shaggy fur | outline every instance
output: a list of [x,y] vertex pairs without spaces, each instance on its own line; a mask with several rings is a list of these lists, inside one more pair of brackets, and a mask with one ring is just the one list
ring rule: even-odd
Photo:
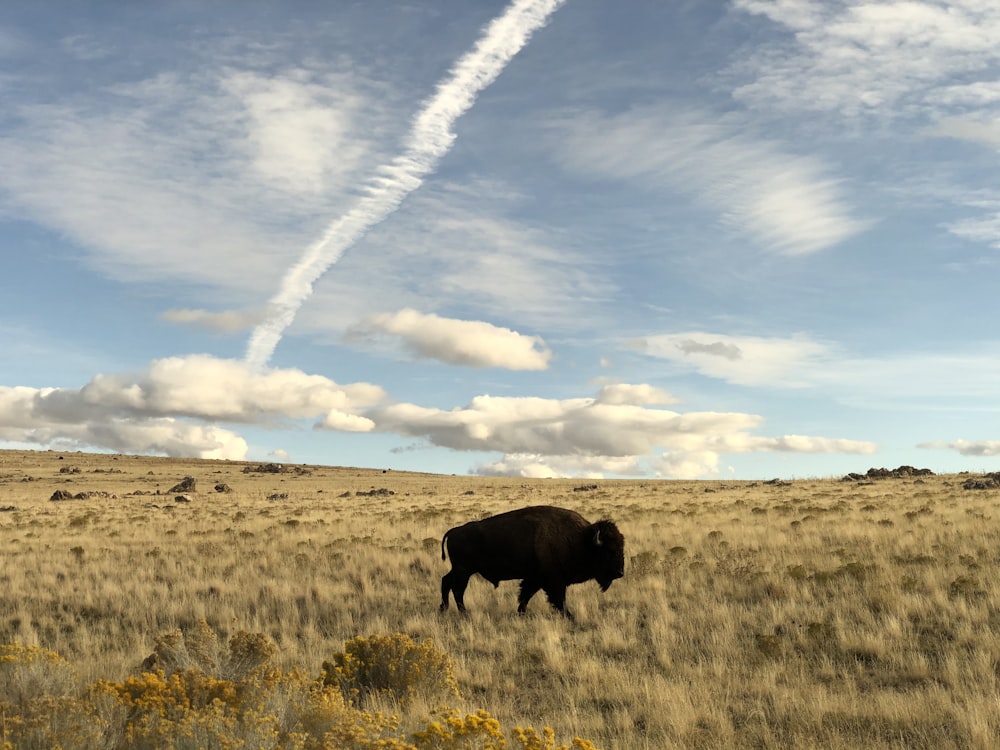
[[521,580],[517,611],[523,615],[530,599],[540,590],[544,591],[551,605],[568,618],[573,618],[565,603],[566,590],[569,585],[596,579],[603,591],[624,574],[624,538],[612,520],[602,520],[592,524],[575,511],[551,506],[533,506],[470,522],[447,531],[442,539],[442,560],[446,559],[446,544],[453,568],[442,579],[442,612],[449,608],[449,593],[453,594],[457,608],[464,612],[464,593],[470,577],[477,573],[497,587],[502,580]]

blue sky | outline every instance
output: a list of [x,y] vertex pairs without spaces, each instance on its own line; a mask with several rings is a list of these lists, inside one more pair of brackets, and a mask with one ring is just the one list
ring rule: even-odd
[[1000,242],[1000,7],[991,2],[746,0],[728,2],[474,1],[74,3],[0,4],[0,294],[0,446],[112,451],[519,476],[782,477],[826,476],[906,463],[946,472],[996,470],[1000,454],[997,272]]

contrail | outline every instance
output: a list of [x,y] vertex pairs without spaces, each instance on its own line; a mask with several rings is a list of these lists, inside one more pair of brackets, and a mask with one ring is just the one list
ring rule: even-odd
[[365,194],[348,212],[331,223],[320,238],[308,247],[301,258],[286,274],[277,293],[270,301],[268,318],[255,328],[248,342],[245,360],[251,366],[260,370],[267,364],[282,336],[302,305],[312,293],[314,283],[355,243],[368,231],[396,210],[406,196],[421,185],[425,176],[436,168],[439,161],[449,150],[455,138],[450,127],[473,105],[478,94],[498,77],[508,63],[527,43],[532,33],[541,28],[565,0],[514,0],[503,13],[489,24],[473,48],[457,61],[416,116],[402,153],[387,164],[381,165],[366,185]]

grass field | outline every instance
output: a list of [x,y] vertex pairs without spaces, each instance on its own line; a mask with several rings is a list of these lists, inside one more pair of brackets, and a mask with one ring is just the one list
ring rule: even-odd
[[[0,451],[0,644],[20,644],[21,651],[0,664],[0,739],[14,747],[39,746],[64,728],[44,707],[95,702],[93,685],[125,685],[146,670],[220,666],[216,653],[199,661],[197,645],[263,655],[282,674],[300,673],[314,680],[354,636],[403,634],[448,656],[459,695],[443,695],[420,675],[411,694],[348,694],[365,716],[397,714],[396,723],[369,733],[404,739],[430,725],[432,711],[444,702],[465,716],[483,708],[503,726],[551,727],[559,743],[579,736],[602,748],[994,748],[1000,743],[1000,528],[996,516],[1000,490],[963,490],[963,476],[940,476],[848,482],[834,479],[781,482],[545,480],[443,476],[289,464],[280,473],[249,463],[47,452]],[[474,578],[465,597],[470,614],[440,613],[441,536],[451,525],[531,504],[555,504],[616,521],[626,538],[626,575],[603,595],[595,582],[569,588],[568,602],[577,620],[564,621],[538,595],[523,618],[516,615],[516,583],[493,586]],[[107,705],[86,741],[96,747],[128,746]],[[33,666],[29,646],[57,653],[67,665],[56,677]],[[471,735],[466,739],[398,747],[492,747]],[[261,746],[243,723],[229,747]],[[169,646],[187,638],[187,663],[171,663]],[[541,735],[507,747],[556,747]],[[194,492],[169,491],[187,475],[197,480]],[[50,500],[60,490],[71,499]]]

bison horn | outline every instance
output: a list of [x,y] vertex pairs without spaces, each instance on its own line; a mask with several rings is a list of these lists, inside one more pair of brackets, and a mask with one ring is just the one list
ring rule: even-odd
[[602,546],[601,533],[599,528],[595,530],[595,534],[594,541],[596,546]]

